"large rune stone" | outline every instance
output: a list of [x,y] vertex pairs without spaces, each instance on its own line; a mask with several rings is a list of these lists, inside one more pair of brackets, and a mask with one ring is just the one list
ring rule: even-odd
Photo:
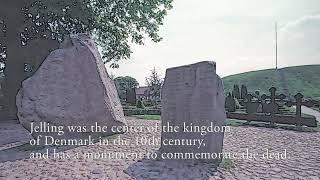
[[[18,110],[18,117],[20,122],[26,129],[30,131],[31,123],[38,125],[42,122],[46,122],[47,127],[42,123],[42,130],[53,125],[58,126],[64,126],[64,135],[58,137],[81,137],[84,133],[69,133],[66,126],[87,126],[86,131],[92,134],[90,126],[95,126],[96,122],[100,126],[107,126],[109,130],[103,135],[109,135],[113,134],[108,127],[125,125],[126,123],[121,105],[116,90],[113,80],[109,76],[95,44],[87,35],[81,34],[68,37],[61,45],[60,49],[51,52],[37,71],[33,76],[23,81],[22,87],[18,93],[16,103]],[[44,135],[57,135],[57,133],[47,133]],[[95,132],[99,129],[94,129]],[[38,134],[38,133],[32,135],[34,136]]]
[[[166,153],[176,155],[180,155],[180,157],[170,155],[169,158],[182,159],[198,159],[202,161],[218,163],[221,162],[221,158],[214,157],[222,153],[224,132],[224,127],[226,118],[225,107],[225,99],[222,80],[216,73],[216,66],[215,62],[204,61],[194,64],[167,69],[164,84],[162,90],[162,99],[161,103],[162,107],[161,115],[163,130],[162,128],[161,141],[162,141],[161,148],[162,155]],[[169,127],[173,128],[175,126],[179,127],[177,132],[172,132]],[[202,140],[205,145],[200,147],[196,140]],[[210,154],[210,158],[204,156],[204,153]],[[193,126],[193,130],[189,129]],[[201,158],[200,153],[203,153]],[[167,154],[165,157],[168,158]],[[203,132],[201,136],[201,131]]]

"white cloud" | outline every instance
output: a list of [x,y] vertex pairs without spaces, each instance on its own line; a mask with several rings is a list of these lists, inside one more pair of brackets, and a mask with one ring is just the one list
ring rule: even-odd
[[311,15],[305,16],[294,21],[288,23],[283,27],[280,30],[284,33],[285,37],[291,39],[304,38],[314,34],[317,33],[319,34],[320,30],[320,14],[315,14],[317,15]]
[[291,66],[305,64],[319,63],[320,57],[319,24],[320,0],[310,0],[306,1],[298,0],[203,0],[174,0],[174,7],[165,19],[164,24],[161,28],[161,36],[165,39],[161,42],[156,44],[149,41],[146,42],[145,46],[136,46],[132,47],[133,53],[130,60],[121,62],[119,70],[109,70],[117,76],[129,75],[136,78],[142,84],[144,84],[145,78],[153,67],[157,68],[162,75],[165,75],[165,69],[171,67],[194,63],[203,60],[213,60],[217,62],[217,71],[220,76],[224,76],[243,72],[261,69],[267,69],[275,67],[274,22],[278,21],[280,25],[284,25],[279,32],[279,67]]
[[304,16],[288,23],[280,29],[279,50],[283,62],[286,65],[295,64],[293,65],[308,64],[320,64],[320,58],[319,54],[320,48],[320,14],[315,14],[311,15]]

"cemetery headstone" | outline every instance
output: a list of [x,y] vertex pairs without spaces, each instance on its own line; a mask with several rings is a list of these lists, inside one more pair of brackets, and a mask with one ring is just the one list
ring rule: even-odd
[[246,105],[246,113],[251,114],[257,113],[258,105],[259,107],[259,102],[256,100],[254,100],[252,95],[250,94],[248,94],[247,97],[247,99],[245,103]]
[[296,107],[296,114],[297,126],[301,126],[301,119],[302,115],[301,106],[304,105],[309,105],[309,102],[303,102],[303,97],[304,97],[301,93],[297,93],[294,97],[295,98],[295,102],[289,101],[285,104],[290,107],[291,107],[295,105]]
[[276,96],[276,89],[275,87],[271,87],[269,90],[270,94],[270,96],[266,96],[262,99],[269,98],[270,100],[270,102],[263,105],[267,106],[264,108],[263,109],[265,113],[270,113],[271,118],[270,125],[273,126],[274,126],[275,122],[274,124],[274,118],[273,118],[276,113],[278,112],[279,106],[276,102],[275,100]]
[[[263,108],[262,108],[264,113],[270,113],[271,117],[272,116],[277,113],[278,113],[279,107],[279,106],[276,102],[276,89],[275,87],[271,87],[269,90],[270,94],[270,96],[268,96],[264,94],[261,96],[262,102],[263,100],[262,106],[263,104]],[[267,98],[269,102],[267,104]]]
[[254,93],[255,97],[258,97],[256,98],[260,97],[260,91],[256,90]]
[[[311,127],[317,127],[317,122],[315,117],[302,117],[301,112],[301,105],[308,106],[306,107],[312,106],[312,102],[307,100],[303,101],[303,95],[299,93],[293,97],[296,99],[295,102],[288,101],[288,100],[284,94],[276,95],[276,88],[273,87],[269,89],[270,93],[270,97],[265,94],[263,94],[260,99],[256,97],[258,93],[255,93],[255,95],[248,95],[246,100],[243,101],[245,104],[247,114],[241,112],[227,113],[229,118],[236,119],[247,120],[248,122],[252,121],[265,122],[269,122],[272,127],[275,123],[284,124],[296,125],[296,126],[300,127],[304,125]],[[288,110],[287,106],[292,107],[290,106],[296,105],[296,115],[290,115],[290,110]]]

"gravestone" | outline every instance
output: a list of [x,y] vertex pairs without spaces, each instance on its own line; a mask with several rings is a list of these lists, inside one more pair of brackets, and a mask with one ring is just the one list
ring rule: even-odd
[[[289,101],[284,94],[277,95],[275,86],[269,89],[270,97],[264,94],[260,97],[256,96],[260,94],[256,92],[254,96],[249,94],[247,97],[247,100],[243,101],[246,105],[246,113],[234,112],[227,112],[228,118],[235,119],[247,120],[248,122],[252,121],[263,122],[269,122],[271,127],[276,123],[283,124],[296,125],[299,129],[303,125],[311,127],[317,127],[317,122],[315,117],[302,117],[301,112],[301,106],[303,105],[308,107],[312,106],[311,101],[305,100],[303,102],[303,95],[299,93],[294,96],[296,102]],[[286,106],[290,107],[294,105],[296,106],[296,113],[293,117],[289,111]]]
[[253,95],[249,94],[246,97],[246,103],[245,101],[246,107],[246,113],[251,114],[257,113],[257,109],[258,109],[260,103],[259,102],[259,101],[253,99]]
[[[276,98],[276,89],[275,87],[271,87],[269,90],[270,94],[270,96],[268,96],[264,94],[261,97],[263,101],[264,99],[265,103],[263,103],[263,112],[266,113],[270,113],[271,115],[272,116],[277,113],[278,113],[279,106],[276,102],[275,100]],[[268,104],[266,101],[266,99],[269,99],[270,100]]]
[[[18,109],[18,115],[20,123],[29,131],[31,122],[38,126],[42,122],[46,122],[50,125],[63,126],[66,130],[68,126],[87,126],[87,128],[93,125],[97,122],[99,126],[108,126],[108,127],[126,124],[123,112],[113,80],[109,76],[95,44],[87,35],[81,34],[68,37],[62,44],[60,48],[50,53],[38,70],[33,76],[23,81],[22,86],[17,96],[16,104]],[[80,138],[88,133],[69,133],[65,130],[65,134],[58,138]],[[44,135],[57,136],[57,133],[48,133]],[[110,130],[103,135],[108,135],[112,134]],[[36,136],[39,134],[32,134]]]
[[[225,108],[225,99],[222,80],[216,73],[216,66],[215,62],[204,61],[198,63],[167,69],[162,90],[162,98],[161,102],[162,108],[161,112],[162,126],[170,124],[170,125],[180,127],[178,132],[166,132],[162,131],[161,138],[162,139],[161,152],[178,153],[184,154],[189,153],[195,154],[198,153],[206,153],[217,154],[222,152],[224,133],[217,130],[204,136],[203,136],[198,132],[184,132],[182,127],[184,123],[188,125],[201,126],[210,126],[222,129],[225,124],[226,117]],[[178,145],[170,146],[163,144],[166,139],[180,140],[187,139],[203,139],[205,144],[203,147]],[[215,159],[200,159],[203,161],[219,164],[221,159],[217,158]]]
[[285,104],[289,107],[291,107],[295,105],[296,107],[295,106],[296,112],[296,121],[297,119],[296,124],[297,126],[301,126],[301,119],[302,115],[301,106],[304,105],[308,105],[311,103],[307,102],[303,102],[303,97],[304,97],[301,93],[297,93],[294,97],[295,98],[295,102],[289,101]]
[[259,100],[261,100],[260,93],[260,91],[256,90],[253,95],[253,96]]

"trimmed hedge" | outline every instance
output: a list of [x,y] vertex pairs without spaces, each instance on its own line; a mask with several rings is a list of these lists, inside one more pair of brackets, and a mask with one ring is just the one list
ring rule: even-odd
[[124,113],[126,116],[135,115],[160,115],[161,113],[161,109],[123,109]]

